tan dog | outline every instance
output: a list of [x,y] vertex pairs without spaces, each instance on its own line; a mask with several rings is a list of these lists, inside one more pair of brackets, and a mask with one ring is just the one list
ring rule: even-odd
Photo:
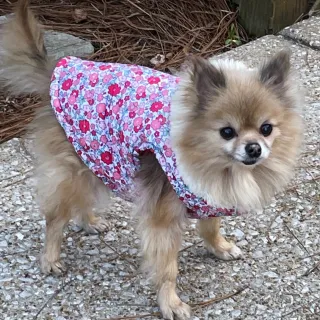
[[[280,52],[256,70],[249,69],[241,63],[233,61],[208,61],[198,58],[191,59],[188,70],[181,74],[181,84],[172,102],[171,127],[172,144],[182,176],[195,192],[226,207],[236,206],[242,210],[260,209],[268,203],[273,195],[284,187],[292,176],[302,134],[302,121],[298,113],[300,101],[295,84],[290,75],[290,65],[288,53]],[[41,271],[59,273],[65,269],[60,259],[60,251],[63,229],[70,219],[77,217],[86,231],[103,231],[107,226],[107,221],[93,215],[92,210],[97,192],[109,192],[100,181],[81,161],[57,120],[50,105],[49,86],[55,63],[48,58],[43,43],[42,34],[35,19],[27,7],[27,1],[21,1],[13,21],[4,29],[0,73],[1,85],[15,95],[34,93],[42,94],[43,102],[31,127],[34,137],[38,164],[37,169],[39,202],[46,219],[46,243],[41,259]],[[153,154],[140,156],[141,168],[136,178],[140,196],[136,210],[144,257],[144,268],[152,278],[157,289],[160,308],[165,318],[171,319],[175,316],[180,319],[190,319],[190,308],[180,300],[176,292],[176,279],[178,271],[177,258],[182,239],[183,228],[187,220],[186,209],[175,193]],[[225,240],[219,231],[220,217],[198,222],[199,232],[209,250],[224,261],[241,257],[240,249]]]

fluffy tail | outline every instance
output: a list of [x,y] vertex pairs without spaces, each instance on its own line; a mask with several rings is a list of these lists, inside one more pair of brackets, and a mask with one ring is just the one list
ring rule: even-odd
[[28,7],[29,0],[19,0],[13,19],[9,22],[5,24],[4,29],[0,34],[0,87],[14,95],[20,95],[34,93],[48,96],[52,71],[55,63],[48,58],[43,39],[42,31],[36,19]]

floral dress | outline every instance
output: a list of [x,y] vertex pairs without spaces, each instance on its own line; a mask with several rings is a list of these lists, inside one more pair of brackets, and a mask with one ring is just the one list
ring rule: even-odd
[[176,158],[170,143],[170,106],[172,97],[179,85],[179,78],[156,70],[141,66],[87,61],[74,57],[66,57],[59,60],[53,73],[50,87],[51,103],[57,118],[78,155],[90,170],[105,183],[116,195],[128,200],[132,201],[135,196],[134,179],[139,167],[139,156],[145,152],[150,152],[154,154],[179,198],[186,205],[190,217],[199,219],[237,214],[237,210],[210,206],[201,198],[192,193],[179,174],[176,164]]

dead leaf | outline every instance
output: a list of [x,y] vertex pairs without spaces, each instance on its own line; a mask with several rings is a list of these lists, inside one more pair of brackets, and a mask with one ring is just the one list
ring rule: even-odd
[[164,63],[165,61],[165,56],[160,54],[157,54],[157,55],[150,60],[150,61],[152,64],[157,66]]
[[73,17],[76,23],[85,22],[83,21],[87,20],[87,12],[85,10],[81,9],[75,9],[73,13]]

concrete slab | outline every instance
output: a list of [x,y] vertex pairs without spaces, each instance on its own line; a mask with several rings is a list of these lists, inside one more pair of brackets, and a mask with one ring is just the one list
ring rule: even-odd
[[[199,241],[193,221],[185,232],[184,251],[180,253],[180,267],[179,288],[181,298],[186,302],[195,305],[193,319],[217,319],[222,320],[243,319],[247,320],[306,319],[318,319],[320,312],[320,283],[319,270],[314,267],[319,261],[320,238],[319,177],[320,173],[319,126],[320,112],[319,91],[320,85],[319,52],[286,40],[282,37],[268,36],[224,54],[228,57],[243,60],[254,66],[267,56],[283,47],[290,47],[293,52],[292,60],[307,91],[307,102],[304,117],[306,121],[306,145],[292,185],[283,193],[277,196],[271,205],[260,214],[224,220],[223,231],[242,248],[246,259],[226,263],[215,259],[206,252]],[[33,180],[28,177],[32,168],[32,159],[19,138],[0,145],[0,246],[0,309],[4,319],[12,320],[23,319],[104,319],[149,314],[149,319],[160,319],[151,313],[158,311],[152,286],[138,273],[139,257],[139,241],[134,231],[130,205],[118,199],[112,208],[100,213],[107,217],[111,224],[110,231],[100,235],[86,235],[70,225],[66,231],[63,246],[63,258],[68,267],[68,274],[59,277],[45,276],[40,273],[37,260],[42,247],[45,224],[34,201]],[[243,287],[248,287],[240,295],[201,307],[201,302],[225,295]]]
[[46,31],[44,34],[44,39],[45,45],[48,51],[48,54],[56,59],[69,55],[81,57],[86,57],[94,53],[94,48],[90,41],[89,41],[64,33],[52,31]]
[[[56,59],[69,55],[84,57],[91,55],[94,52],[94,48],[90,41],[89,41],[64,33],[52,31],[44,31],[44,38],[46,49],[47,47],[48,54]],[[1,40],[1,27],[6,23],[12,18],[13,14],[6,16],[0,16],[0,42]]]
[[291,61],[293,69],[296,71],[302,85],[305,89],[304,91],[307,101],[320,100],[320,51],[314,50],[308,47],[286,39],[282,36],[269,35],[258,39],[245,45],[239,47],[233,50],[220,55],[219,57],[224,57],[244,61],[248,66],[253,67],[257,66],[262,61],[277,52],[283,49],[289,49],[292,53]]
[[288,38],[306,45],[314,49],[319,50],[320,48],[320,16],[314,16],[310,18],[302,21],[291,26],[287,27],[280,32],[280,34]]

